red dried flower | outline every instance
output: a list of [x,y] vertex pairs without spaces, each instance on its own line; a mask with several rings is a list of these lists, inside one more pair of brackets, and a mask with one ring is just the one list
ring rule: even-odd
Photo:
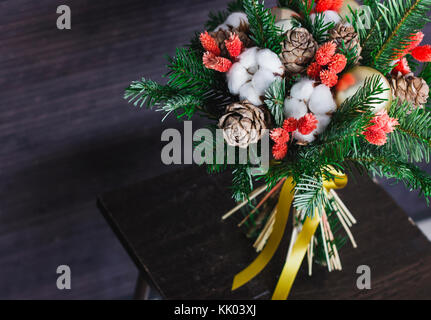
[[276,128],[271,131],[270,134],[271,139],[277,144],[287,143],[289,140],[290,139],[289,134],[287,131],[282,128]]
[[331,59],[334,55],[336,50],[336,45],[334,42],[330,41],[319,47],[315,55],[316,59],[316,62],[322,66],[324,66],[328,64],[331,60]]
[[288,132],[294,132],[297,128],[298,124],[298,120],[292,117],[288,118],[289,119],[284,120],[283,125],[283,129]]
[[322,68],[317,62],[312,62],[307,69],[307,75],[311,78],[315,80],[317,80],[319,77],[320,72]]
[[352,73],[346,73],[340,78],[336,87],[336,90],[339,91],[343,91],[347,89],[356,83],[356,80]]
[[396,75],[400,72],[404,75],[410,73],[411,71],[410,66],[409,68],[408,62],[406,58],[403,58],[399,60],[392,71],[392,73]]
[[307,135],[314,131],[317,127],[318,121],[314,114],[312,113],[308,113],[302,117],[298,120],[298,130],[301,134],[306,135]]
[[324,70],[320,72],[320,77],[322,84],[324,84],[328,87],[330,88],[336,85],[338,81],[338,77],[337,74],[330,70]]
[[317,12],[323,12],[331,9],[333,5],[334,0],[319,0],[316,5],[315,10]]
[[420,44],[424,37],[424,35],[423,33],[419,31],[411,36],[410,39],[411,41],[409,45],[405,48],[405,52],[407,53],[411,51],[411,50],[415,48]]
[[332,71],[337,74],[344,70],[345,66],[346,68],[347,61],[346,57],[342,54],[340,54],[338,53],[333,56],[330,63],[329,62],[328,68],[331,72]]
[[380,146],[384,145],[387,141],[387,137],[385,132],[381,129],[377,129],[372,127],[369,127],[366,131],[362,132],[365,138],[369,143]]
[[389,116],[386,110],[381,110],[370,122],[372,125],[366,129],[363,133],[367,141],[372,144],[381,146],[385,144],[387,140],[387,134],[392,132],[395,130],[395,126],[399,125],[398,120]]
[[225,44],[228,51],[231,57],[235,58],[241,54],[243,48],[243,44],[240,39],[238,35],[235,33],[231,33],[229,39],[225,40]]
[[380,129],[384,131],[383,132],[387,133],[391,133],[395,130],[395,126],[399,125],[398,119],[390,117],[385,109],[378,113],[377,114],[371,121],[374,125],[368,128],[376,129]]
[[216,56],[219,56],[221,52],[215,39],[211,37],[207,31],[203,32],[205,33],[201,33],[199,38],[202,45],[205,50],[212,53]]
[[203,56],[203,63],[206,68],[215,70],[221,72],[225,72],[229,71],[230,67],[232,66],[232,62],[229,60],[225,58],[216,56],[216,55],[210,52],[205,52]]
[[274,158],[278,160],[279,160],[283,159],[286,155],[287,153],[287,149],[288,149],[286,144],[284,143],[282,144],[275,144],[272,149],[272,153]]
[[332,3],[331,9],[329,9],[337,12],[341,9],[342,5],[343,7],[344,0],[333,0]]
[[430,62],[431,60],[431,46],[429,45],[422,45],[424,46],[419,46],[415,48],[411,51],[412,56],[417,60],[421,62]]
[[405,55],[409,53],[420,44],[424,37],[424,35],[422,32],[418,32],[416,33],[411,35],[410,39],[411,41],[407,47],[400,51],[396,58],[397,59],[404,57]]

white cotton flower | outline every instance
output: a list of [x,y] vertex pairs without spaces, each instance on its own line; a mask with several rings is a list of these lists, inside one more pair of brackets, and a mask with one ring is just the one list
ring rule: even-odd
[[315,114],[316,118],[318,121],[317,127],[315,131],[313,131],[317,134],[320,134],[325,131],[331,120],[331,117],[327,115],[323,115]]
[[214,29],[214,30],[212,31],[217,32],[221,30],[225,31],[229,31],[229,27],[225,24],[223,24],[225,23],[221,24]]
[[260,105],[264,103],[263,99],[265,92],[269,87],[273,81],[283,74],[284,68],[280,60],[276,54],[267,49],[260,49],[256,47],[245,49],[242,54],[238,56],[238,62],[234,63],[227,74],[227,78],[229,91],[233,94],[239,94],[241,99],[245,99],[256,105]]
[[290,95],[296,99],[308,101],[314,90],[314,83],[316,82],[308,78],[303,78],[292,86]]
[[[340,16],[336,11],[328,10],[323,12],[323,18],[324,24],[326,24],[332,22],[334,23],[334,25],[340,22],[341,21],[341,17]],[[314,22],[316,15],[315,13],[314,13],[310,15],[310,19]]]
[[257,47],[253,47],[245,50],[238,56],[239,62],[243,67],[247,69],[255,67],[257,67],[257,61],[256,57],[258,49]]
[[308,106],[313,113],[318,114],[322,114],[331,113],[335,111],[337,107],[332,95],[330,88],[323,84],[321,84],[314,88],[313,93],[312,93],[308,103]]
[[286,98],[284,104],[284,114],[286,119],[292,117],[296,119],[298,119],[304,116],[308,111],[306,104],[302,101],[295,98]]
[[275,26],[281,28],[281,34],[283,34],[292,29],[293,29],[294,25],[293,24],[292,19],[283,19],[285,20],[281,20],[275,23]]
[[247,71],[241,64],[237,63],[235,63],[230,69],[227,73],[226,76],[227,78],[229,91],[233,94],[239,94],[240,87],[244,85],[244,84],[252,79],[252,75],[249,73]]
[[247,100],[251,103],[256,106],[262,105],[262,101],[259,95],[251,82],[248,82],[242,86],[241,87],[239,92],[240,100]]
[[304,135],[300,133],[297,131],[296,130],[293,134],[294,139],[295,139],[300,142],[304,143],[309,143],[313,142],[316,138],[315,133],[316,130],[311,133],[307,135]]
[[249,24],[248,19],[246,14],[242,12],[235,12],[231,14],[230,14],[225,21],[224,24],[232,28],[238,28],[241,24],[242,23]]
[[259,95],[264,95],[264,94],[266,90],[272,83],[277,77],[269,70],[265,68],[260,68],[254,75],[252,81],[252,83],[258,94]]
[[265,68],[271,71],[276,74],[281,75],[284,73],[284,68],[282,63],[277,54],[273,52],[269,49],[262,49],[258,51],[256,56],[257,62],[260,68]]

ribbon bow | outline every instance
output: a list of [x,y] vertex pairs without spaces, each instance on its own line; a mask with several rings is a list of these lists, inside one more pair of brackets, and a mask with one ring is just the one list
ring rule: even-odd
[[[288,219],[291,206],[294,196],[294,186],[293,178],[289,176],[286,180],[282,188],[276,210],[273,230],[263,250],[250,265],[240,272],[234,278],[232,288],[234,290],[244,285],[260,273],[266,266],[273,256],[278,247],[283,236]],[[308,245],[320,222],[320,218],[317,212],[313,218],[307,217],[287,259],[284,266],[272,297],[272,300],[286,300],[290,292],[292,286],[307,250]],[[332,180],[324,177],[323,185],[328,191],[331,189],[340,189],[346,186],[348,180],[346,175],[339,172],[332,168],[330,172],[333,177]]]

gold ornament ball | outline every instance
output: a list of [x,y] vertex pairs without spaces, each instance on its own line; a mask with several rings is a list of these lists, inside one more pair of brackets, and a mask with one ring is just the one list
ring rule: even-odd
[[380,103],[376,103],[373,107],[373,112],[376,113],[386,108],[388,110],[390,107],[392,99],[392,95],[390,86],[389,82],[383,74],[372,68],[364,66],[357,66],[346,72],[353,75],[355,82],[352,86],[344,90],[335,92],[335,99],[338,107],[348,98],[349,98],[355,94],[359,88],[363,86],[366,79],[376,75],[380,75],[380,83],[382,84],[382,88],[386,90],[376,97],[387,100]]
[[343,3],[343,4],[339,11],[339,15],[341,16],[343,20],[347,21],[346,16],[348,16],[350,20],[352,15],[350,11],[349,6],[353,11],[354,13],[359,7],[360,9],[360,6],[356,1],[352,0],[345,0]]
[[296,16],[299,17],[299,14],[294,11],[290,9],[284,8],[275,7],[271,9],[272,15],[276,16],[275,17],[275,22],[278,22],[284,20],[290,20],[294,17]]

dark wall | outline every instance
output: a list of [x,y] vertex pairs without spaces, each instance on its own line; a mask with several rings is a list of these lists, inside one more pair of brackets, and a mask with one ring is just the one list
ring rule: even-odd
[[[194,31],[201,30],[210,9],[224,9],[228,0],[171,0],[159,1],[137,0],[43,0],[2,0],[0,4],[0,263],[0,298],[131,298],[136,273],[135,268],[102,218],[95,205],[96,195],[105,191],[174,169],[160,163],[160,135],[163,129],[174,126],[181,129],[181,124],[170,118],[161,124],[161,114],[132,107],[122,99],[123,90],[130,82],[143,76],[159,80],[165,71],[164,54],[173,54],[175,47],[187,43]],[[72,270],[72,290],[68,292],[58,291],[55,285],[57,265],[68,264]],[[56,7],[61,4],[70,5],[72,12],[72,30],[59,31],[56,27]],[[267,1],[268,6],[276,1]]]

